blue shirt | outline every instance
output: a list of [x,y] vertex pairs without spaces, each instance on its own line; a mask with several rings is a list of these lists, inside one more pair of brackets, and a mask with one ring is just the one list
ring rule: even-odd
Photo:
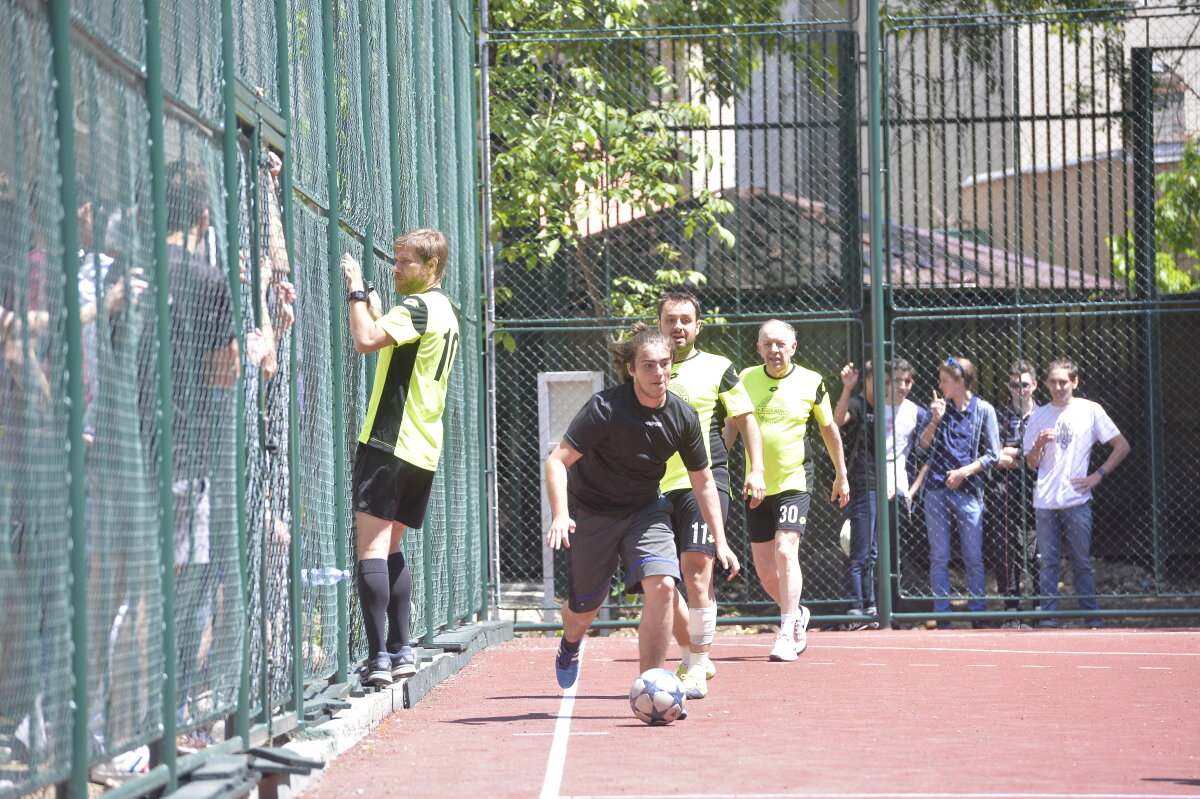
[[[953,402],[947,401],[946,411],[934,434],[927,461],[930,467],[927,479],[929,489],[944,488],[945,477],[948,470],[960,468],[978,460],[986,473],[997,462],[999,450],[999,441],[995,410],[989,403],[973,395],[965,408],[961,412]],[[984,484],[981,474],[968,477],[959,488],[978,495],[982,494]]]

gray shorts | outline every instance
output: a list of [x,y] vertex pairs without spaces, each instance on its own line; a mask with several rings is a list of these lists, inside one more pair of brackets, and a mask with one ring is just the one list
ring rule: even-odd
[[666,498],[660,497],[647,506],[625,517],[615,517],[598,514],[578,505],[571,508],[571,515],[575,523],[575,531],[570,538],[570,547],[565,549],[568,567],[568,601],[570,609],[577,613],[589,612],[601,606],[608,594],[619,557],[623,568],[626,593],[640,593],[642,579],[649,576],[664,575],[672,577],[677,583],[682,580],[676,552],[675,537],[671,527],[671,504]]

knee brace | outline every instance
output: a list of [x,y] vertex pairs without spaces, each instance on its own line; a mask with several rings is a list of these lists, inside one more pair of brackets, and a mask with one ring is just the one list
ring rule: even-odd
[[688,629],[690,642],[693,647],[711,645],[714,636],[717,610],[716,606],[689,609]]

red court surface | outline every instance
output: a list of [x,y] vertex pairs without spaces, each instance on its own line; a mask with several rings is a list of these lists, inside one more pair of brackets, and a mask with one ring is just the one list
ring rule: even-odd
[[795,663],[768,663],[772,637],[719,635],[712,654],[719,670],[707,699],[688,702],[689,719],[656,729],[640,724],[629,711],[627,691],[638,670],[634,638],[589,638],[575,697],[558,689],[553,672],[554,638],[516,640],[480,653],[465,670],[433,691],[414,708],[395,714],[362,743],[330,764],[319,781],[303,794],[313,798],[474,796],[493,797],[896,797],[1111,797],[1200,796],[1200,631],[1131,630],[814,632],[807,652]]

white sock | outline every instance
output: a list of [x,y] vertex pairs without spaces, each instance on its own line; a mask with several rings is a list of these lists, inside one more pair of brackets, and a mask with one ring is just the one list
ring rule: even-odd
[[686,669],[689,665],[690,661],[690,648],[677,644],[680,654],[680,662]]
[[799,620],[799,615],[786,614],[781,616],[780,631],[780,635],[786,634],[790,638],[793,636],[796,624]]
[[688,669],[688,673],[698,677],[707,678],[708,654],[699,653],[692,655],[692,662]]

